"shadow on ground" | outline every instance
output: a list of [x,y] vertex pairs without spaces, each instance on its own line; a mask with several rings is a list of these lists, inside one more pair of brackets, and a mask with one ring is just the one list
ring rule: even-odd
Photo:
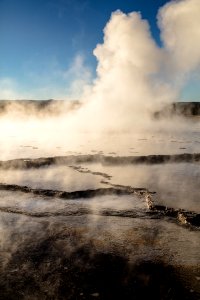
[[[84,246],[77,247],[78,243],[71,248],[67,248],[68,245],[63,246],[64,242],[64,236],[51,236],[42,240],[38,243],[27,243],[16,250],[8,264],[0,271],[0,299],[7,299],[11,300],[18,299],[103,299],[109,300],[114,299],[198,299],[199,295],[183,286],[177,269],[173,266],[167,265],[161,261],[136,261],[132,262],[121,255],[114,253],[98,252],[89,240]],[[71,237],[71,241],[78,239],[79,235]],[[185,270],[185,272],[190,272],[190,270]]]

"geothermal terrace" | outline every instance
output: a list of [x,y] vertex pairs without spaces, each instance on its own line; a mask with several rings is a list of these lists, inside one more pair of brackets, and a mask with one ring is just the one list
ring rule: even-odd
[[[161,131],[159,126],[141,133],[134,132],[101,134],[76,133],[75,138],[71,139],[70,128],[63,128],[62,122],[49,129],[49,122],[45,123],[44,117],[48,114],[55,125],[55,115],[63,115],[63,110],[56,110],[58,104],[51,100],[47,102],[17,102],[14,107],[12,101],[0,103],[1,108],[0,197],[0,299],[141,299],[149,297],[153,299],[200,299],[200,202],[199,195],[200,173],[200,141],[199,104],[173,104],[168,110],[156,112],[154,116],[156,122],[163,122],[163,117],[167,125]],[[81,104],[77,102],[64,108],[68,112],[79,109]],[[6,122],[11,110],[13,117],[12,122]],[[182,125],[177,129],[171,126],[173,122]]]

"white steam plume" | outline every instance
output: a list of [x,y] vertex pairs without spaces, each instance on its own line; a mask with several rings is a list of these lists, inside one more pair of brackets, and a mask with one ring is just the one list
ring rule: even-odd
[[140,13],[132,12],[134,13],[125,14],[118,10],[112,14],[111,18],[104,29],[104,40],[103,44],[99,44],[93,52],[98,61],[97,72],[97,78],[92,86],[85,93],[81,99],[88,103],[79,114],[79,121],[83,119],[86,127],[88,123],[88,117],[92,125],[96,129],[118,130],[129,129],[135,126],[141,127],[146,126],[148,115],[158,109],[164,104],[179,100],[181,88],[191,73],[198,70],[200,63],[200,0],[186,0],[184,1],[172,1],[160,9],[158,16],[158,24],[160,27],[163,43],[162,47],[157,46],[151,35],[148,22],[142,19]]
[[[135,12],[128,14],[118,11],[114,12],[104,30],[104,42],[97,46],[94,53],[98,60],[97,77],[91,86],[86,84],[81,100],[82,104],[79,109],[70,111],[64,108],[64,114],[48,118],[48,113],[41,118],[29,118],[29,111],[20,111],[19,116],[14,113],[1,118],[0,134],[1,144],[4,149],[1,154],[4,158],[9,157],[10,150],[15,148],[17,142],[19,146],[30,145],[34,141],[34,146],[43,146],[43,156],[51,150],[55,155],[55,145],[59,144],[71,151],[72,147],[77,151],[79,145],[86,147],[85,153],[95,149],[105,150],[109,143],[113,147],[108,147],[112,151],[117,149],[123,144],[129,147],[133,137],[132,132],[139,136],[146,134],[152,136],[159,131],[163,134],[167,132],[170,137],[177,131],[178,134],[192,129],[185,121],[180,123],[180,119],[167,122],[166,120],[153,122],[150,116],[156,111],[160,109],[162,105],[179,100],[181,89],[189,76],[199,71],[200,59],[200,4],[200,0],[172,1],[159,10],[158,23],[160,27],[163,46],[159,47],[152,38],[148,22],[142,19],[141,14]],[[74,73],[85,70],[84,62],[80,56],[75,61],[75,66],[64,74],[67,78]],[[114,135],[110,136],[110,132],[117,133],[116,143],[112,142]],[[128,138],[124,135],[117,135],[126,132],[131,133]],[[89,78],[89,73],[86,69],[84,77]],[[28,121],[23,119],[20,115],[28,116]],[[155,151],[154,143],[149,152]],[[93,149],[89,142],[93,141]],[[24,156],[26,152],[19,153]],[[167,142],[171,150],[171,144]],[[11,147],[9,140],[13,146]]]
[[186,74],[195,70],[200,67],[200,0],[184,0],[182,1],[176,1],[170,2],[162,8],[160,9],[158,17],[158,23],[161,29],[161,35],[164,45],[166,53],[171,61],[170,67],[174,66],[171,71],[177,71],[179,75]]

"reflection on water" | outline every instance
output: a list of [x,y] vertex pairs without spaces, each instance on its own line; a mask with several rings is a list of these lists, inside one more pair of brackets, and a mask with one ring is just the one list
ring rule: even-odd
[[47,167],[37,169],[17,170],[10,169],[6,170],[0,170],[0,183],[14,184],[26,186],[37,189],[43,188],[44,189],[62,190],[66,191],[85,190],[93,188],[97,188],[103,186],[100,182],[99,178],[87,173],[81,174],[78,172],[67,166],[53,166]]
[[145,164],[133,165],[110,166],[98,164],[88,164],[85,166],[93,172],[97,170],[108,174],[112,176],[112,182],[116,184],[129,185],[135,187],[141,187],[146,188],[151,191],[155,191],[157,200],[161,204],[176,208],[181,208],[193,211],[200,212],[200,200],[199,196],[200,174],[200,167],[199,163],[170,163],[168,164],[144,165]]
[[58,215],[89,214],[99,214],[102,212],[107,212],[109,215],[109,211],[122,212],[130,211],[135,212],[135,216],[143,210],[145,213],[147,210],[146,203],[144,197],[139,196],[135,195],[126,195],[122,196],[112,195],[102,196],[98,196],[91,198],[85,198],[83,199],[79,198],[72,200],[64,200],[55,197],[51,198],[38,196],[29,194],[25,194],[21,192],[1,191],[0,206],[0,210],[8,207],[10,211],[18,213],[22,213],[25,215],[34,215],[45,216],[47,212],[51,216]]
[[161,204],[176,208],[180,208],[193,211],[200,212],[199,186],[200,182],[200,170],[199,163],[177,163],[155,164],[148,165],[142,164],[111,166],[105,164],[87,163],[83,163],[80,165],[71,167],[67,166],[52,166],[35,169],[17,170],[13,169],[3,170],[0,171],[0,182],[10,184],[14,184],[26,186],[36,189],[48,189],[66,191],[70,191],[93,189],[103,187],[107,187],[105,183],[110,184],[115,184],[134,187],[132,188],[143,188],[156,193],[156,200]]

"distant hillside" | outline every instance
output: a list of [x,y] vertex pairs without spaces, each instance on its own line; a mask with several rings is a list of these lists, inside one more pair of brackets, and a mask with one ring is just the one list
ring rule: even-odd
[[162,110],[157,112],[156,111],[154,115],[156,118],[169,117],[175,115],[179,115],[187,117],[198,116],[200,116],[200,102],[177,102],[175,103],[170,104],[172,105],[168,105],[164,106]]
[[77,109],[81,105],[79,101],[75,101],[57,100],[49,99],[51,100],[0,100],[0,114],[9,113],[9,112],[20,113],[25,113],[26,115],[33,114],[40,115],[47,114],[54,115],[68,112],[72,110]]
[[[68,101],[70,100],[55,100],[51,99],[49,100],[0,100],[0,115],[8,113],[20,114],[24,114],[27,116],[34,114],[38,116],[49,115],[56,115],[69,112],[77,109],[82,105],[78,100]],[[170,117],[174,115],[179,115],[187,117],[200,116],[200,102],[177,102],[164,106],[161,110],[154,113],[154,117],[157,118]]]

